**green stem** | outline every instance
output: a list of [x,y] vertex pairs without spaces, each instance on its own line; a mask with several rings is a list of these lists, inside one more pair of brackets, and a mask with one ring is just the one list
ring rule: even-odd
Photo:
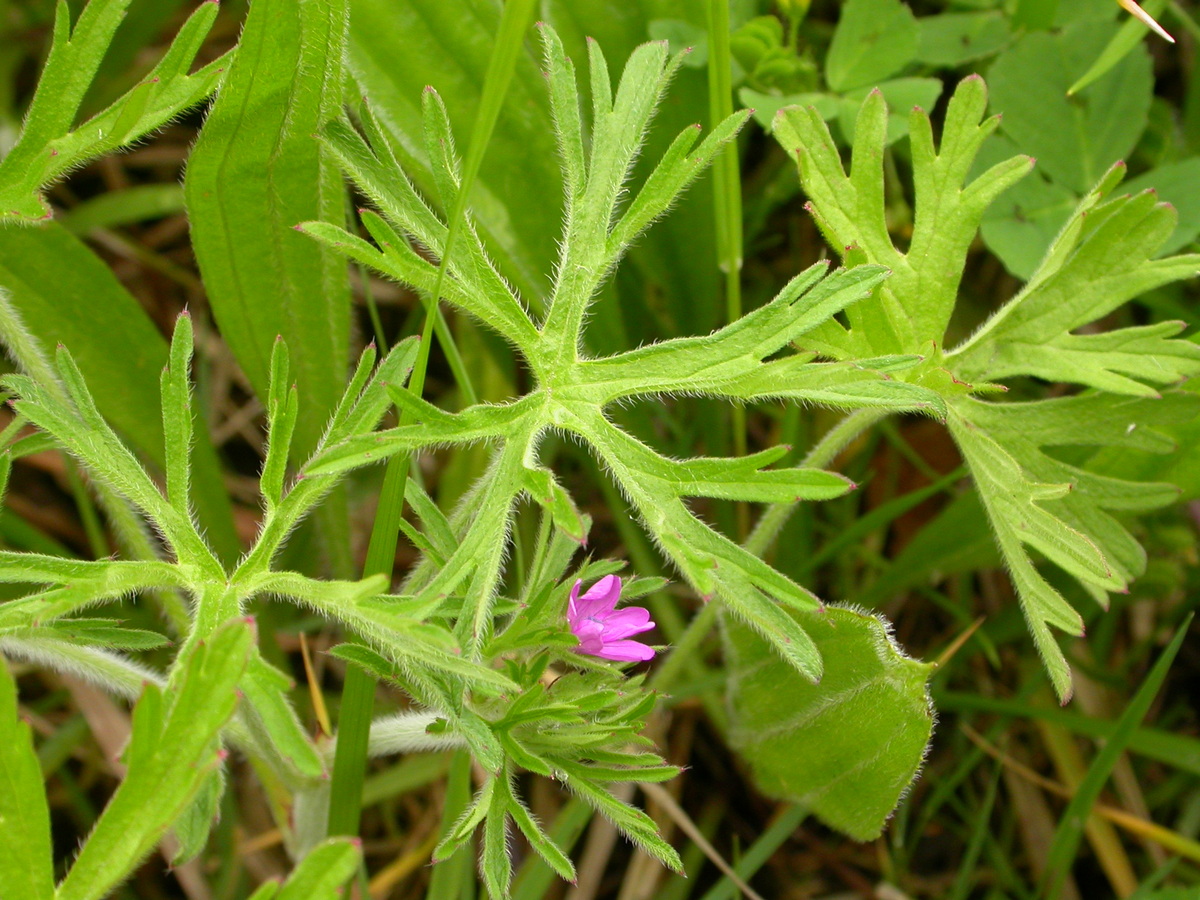
[[[361,801],[376,683],[374,678],[359,666],[349,666],[343,686],[329,808],[329,834],[357,835],[361,814]],[[380,573],[390,576],[394,561],[408,467],[408,453],[391,458],[388,464],[363,572],[364,578]]]
[[[743,248],[742,203],[737,140],[730,142],[715,159],[713,165],[714,189],[714,208],[719,266],[725,275],[726,321],[732,323],[742,318],[742,302],[740,278]],[[709,0],[708,7],[709,58],[708,63],[708,81],[711,127],[733,115],[729,7],[728,0]],[[735,404],[731,410],[731,423],[735,456],[745,456],[747,451],[745,407]],[[749,530],[749,508],[744,502],[735,504],[738,534],[743,539]]]
[[[358,666],[349,666],[344,683],[338,725],[338,736],[332,776],[329,815],[329,835],[357,835],[361,816],[361,802],[376,684],[374,677]],[[364,578],[379,574],[391,577],[403,511],[405,490],[410,462],[410,453],[399,453],[388,461],[363,571]],[[426,298],[427,311],[418,354],[408,388],[418,398],[423,392],[435,318],[434,298]],[[410,424],[411,415],[401,414],[400,425]]]
[[[522,46],[522,38],[533,11],[533,0],[512,0],[504,6],[497,41],[490,58],[479,109],[468,148],[459,195],[447,224],[449,229],[433,293],[426,300],[427,309],[421,344],[408,389],[417,397],[422,397],[434,327],[453,364],[465,397],[476,397],[438,307],[440,291],[452,249],[483,154],[489,141]],[[375,679],[353,665],[348,671],[344,686],[331,788],[329,824],[330,834],[357,834],[361,815],[362,790],[374,697]],[[380,502],[364,568],[364,577],[392,572],[410,460],[409,453],[401,453],[388,461]],[[412,424],[409,416],[401,415],[401,424]]]
[[716,603],[711,602],[704,605],[675,642],[663,662],[654,672],[649,681],[649,686],[653,689],[666,692],[678,682],[681,676],[694,667],[693,663],[702,643],[716,624],[718,608]]
[[[372,327],[373,335],[381,355],[385,355],[389,349],[375,296],[370,283],[370,274],[364,265],[360,264],[356,266],[362,286],[364,297]],[[352,227],[348,225],[348,231]]]

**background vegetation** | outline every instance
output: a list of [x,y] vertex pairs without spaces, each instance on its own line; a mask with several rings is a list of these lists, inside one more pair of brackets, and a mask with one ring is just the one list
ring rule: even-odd
[[[680,855],[687,879],[674,875],[549,780],[521,776],[529,806],[576,861],[577,885],[563,885],[525,844],[514,844],[514,897],[718,899],[752,889],[764,897],[1197,897],[1200,888],[1200,661],[1195,624],[1200,455],[1190,351],[1147,352],[1167,370],[1157,381],[1126,360],[1079,379],[1045,368],[1013,368],[1005,401],[1124,395],[1136,397],[1140,443],[1056,450],[1046,459],[1103,477],[1175,484],[1180,493],[1137,517],[1117,513],[1147,558],[1106,581],[1034,544],[1039,576],[1084,616],[1087,637],[1052,638],[1070,665],[1074,697],[1040,660],[1008,573],[1025,551],[999,548],[979,448],[932,416],[904,411],[837,439],[846,414],[819,403],[730,402],[688,395],[636,397],[608,411],[617,425],[670,458],[739,456],[787,443],[786,465],[807,461],[845,475],[860,489],[821,503],[801,503],[758,550],[780,571],[819,596],[884,614],[910,657],[936,663],[928,685],[939,719],[922,773],[878,839],[855,842],[853,822],[803,799],[791,775],[819,767],[820,740],[766,748],[725,693],[739,663],[695,591],[679,580],[651,593],[658,642],[674,645],[648,668],[648,684],[666,694],[645,729],[679,777],[618,796],[645,809]],[[371,340],[386,348],[423,329],[421,296],[291,229],[314,219],[368,235],[355,210],[379,199],[349,181],[315,134],[346,106],[359,124],[370,118],[425,197],[444,190],[422,137],[425,85],[435,86],[475,184],[468,197],[483,244],[535,313],[549,291],[564,219],[562,176],[538,37],[511,0],[351,0],[345,36],[333,3],[253,0],[264,27],[250,28],[246,2],[205,3],[132,0],[90,85],[59,84],[84,91],[78,113],[59,123],[25,116],[50,46],[56,7],[48,0],[0,2],[1,283],[40,348],[69,347],[106,418],[152,469],[168,462],[157,382],[181,310],[194,325],[197,434],[191,457],[195,514],[216,556],[227,565],[252,544],[263,519],[258,483],[265,455],[274,335],[284,335],[301,407],[290,449],[293,470],[316,448],[358,353]],[[636,46],[653,39],[692,49],[669,86],[630,185],[632,196],[681,129],[754,109],[735,144],[632,249],[588,310],[587,351],[600,356],[683,335],[705,335],[768,302],[798,272],[832,253],[805,203],[823,212],[845,194],[800,184],[784,106],[811,106],[846,160],[862,104],[877,86],[889,109],[880,129],[886,232],[903,251],[919,232],[909,108],[927,109],[939,134],[956,84],[975,72],[987,80],[986,111],[1004,118],[981,145],[970,176],[1020,153],[1038,165],[988,206],[940,338],[943,349],[963,342],[1029,278],[1080,202],[1118,159],[1128,166],[1119,194],[1152,188],[1179,213],[1156,256],[1194,250],[1200,230],[1200,27],[1186,3],[1146,3],[1179,42],[1151,37],[1109,0],[762,2],[542,2],[535,14],[556,29],[587,93],[588,36],[602,46],[615,80]],[[436,749],[376,760],[365,776],[361,835],[370,897],[483,897],[469,852],[428,866],[448,819],[467,802],[473,778],[465,755]],[[131,724],[129,703],[23,657],[11,663],[47,790],[59,876],[115,789]],[[217,823],[195,860],[171,869],[155,854],[114,897],[233,900],[291,869],[283,846],[289,796],[267,770],[235,754]],[[14,463],[0,518],[0,547],[69,558],[106,559],[127,544],[66,453],[26,444]],[[277,567],[337,580],[392,569],[391,545],[368,547],[378,508],[399,510],[381,467],[358,469],[292,537]],[[329,653],[342,631],[300,607],[254,602],[262,656],[296,679],[290,697],[310,735],[343,720],[344,684],[356,669]],[[586,555],[628,560],[631,575],[678,577],[642,531],[618,480],[575,441],[552,437],[541,451],[591,524]],[[433,342],[423,397],[446,411],[523,395],[532,373],[512,346],[473,319],[448,309],[442,326],[455,340]],[[1176,275],[1076,331],[1080,335],[1195,321],[1196,281]],[[411,463],[436,506],[448,514],[488,465],[487,449],[477,445],[421,451]],[[716,499],[691,501],[695,513],[734,541],[748,540],[765,507]],[[517,508],[508,587],[515,596],[539,544],[537,508]],[[172,606],[127,601],[104,608],[131,629],[162,634]],[[426,517],[409,505],[393,567],[398,579],[417,565]],[[27,150],[85,123],[133,88],[135,99],[45,160]],[[1073,508],[1075,526],[1104,544],[1107,513]],[[1112,423],[1089,407],[1064,426],[1092,438]],[[164,669],[173,648],[128,645],[145,664]],[[405,707],[400,691],[377,687],[376,713]],[[119,135],[135,122],[147,136],[118,154]],[[1114,238],[1104,258],[1132,258],[1137,249]],[[169,62],[197,74],[171,82]],[[135,85],[169,84],[146,100]],[[513,51],[508,83],[498,44]]]

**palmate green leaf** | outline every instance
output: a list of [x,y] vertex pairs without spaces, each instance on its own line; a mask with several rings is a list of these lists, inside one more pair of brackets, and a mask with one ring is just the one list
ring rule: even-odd
[[292,376],[309,413],[297,420],[292,461],[302,460],[317,444],[326,418],[336,405],[347,362],[350,307],[349,285],[344,260],[316,247],[292,228],[304,220],[344,221],[344,192],[335,167],[313,136],[325,122],[336,116],[342,103],[344,50],[348,11],[345,0],[254,0],[242,32],[239,50],[189,158],[185,186],[192,241],[217,323],[259,397],[268,398],[270,360],[277,336],[283,335],[290,351]]
[[744,458],[737,460],[715,459],[695,459],[675,464],[674,478],[682,483],[685,494],[728,499],[740,499],[755,502],[819,501],[842,496],[856,487],[849,479],[836,473],[809,468],[766,470],[747,470],[740,464]]
[[985,242],[1017,277],[1028,278],[1072,205],[1100,179],[1107,168],[1132,151],[1145,127],[1153,91],[1149,53],[1136,42],[1102,74],[1084,85],[1081,78],[1092,63],[1101,64],[1106,39],[1134,35],[1129,26],[1142,27],[1133,19],[1120,29],[1108,22],[1079,22],[1053,34],[1046,32],[1029,33],[998,57],[988,75],[993,88],[991,109],[1004,115],[1001,131],[984,151],[983,156],[1008,155],[1018,147],[1038,158],[1038,175],[1004,194],[991,212],[983,233]]
[[[762,362],[845,307],[870,295],[887,273],[877,266],[861,266],[827,275],[823,265],[798,275],[770,304],[705,338],[681,338],[600,360],[578,359],[586,313],[604,279],[632,239],[698,171],[685,152],[695,143],[695,130],[687,130],[618,218],[621,193],[655,107],[678,64],[659,43],[645,45],[632,54],[614,94],[603,55],[594,44],[589,51],[594,109],[591,147],[576,147],[578,105],[568,101],[572,68],[548,27],[544,36],[555,111],[564,134],[570,196],[563,253],[540,334],[513,294],[501,284],[468,227],[462,263],[451,262],[444,299],[492,325],[526,353],[538,385],[528,396],[502,406],[477,405],[452,415],[397,390],[392,397],[415,424],[352,439],[330,449],[308,471],[331,474],[433,444],[495,439],[503,442],[454,529],[459,544],[437,571],[418,567],[408,582],[419,603],[436,602],[468,585],[457,636],[472,653],[488,640],[510,509],[522,490],[551,505],[579,537],[579,522],[552,483],[527,465],[547,427],[568,431],[593,447],[627,493],[655,539],[703,595],[718,595],[770,639],[780,653],[813,678],[820,672],[820,660],[800,628],[774,605],[776,601],[812,608],[815,597],[696,519],[681,501],[684,496],[706,495],[753,500],[836,496],[849,488],[844,480],[822,473],[791,471],[719,473],[717,461],[672,463],[625,435],[599,413],[605,405],[628,397],[667,392],[684,392],[734,398],[794,397],[846,406],[871,405],[945,412],[940,397],[923,388],[853,364],[812,364],[808,354]],[[430,289],[434,268],[407,245],[408,238],[437,250],[445,231],[395,166],[385,147],[371,147],[344,123],[328,128],[328,141],[352,178],[379,203],[392,225],[368,213],[362,218],[380,247],[321,223],[305,226],[315,237],[396,278]],[[435,181],[444,195],[454,194],[456,176],[448,123],[438,101],[430,94],[425,103]],[[744,115],[719,124],[694,153],[702,161],[735,135]],[[880,363],[897,369],[916,361],[915,357]]]
[[42,773],[34,750],[30,725],[18,717],[16,688],[4,659],[0,657],[0,750],[0,876],[6,893],[32,900],[50,900],[55,896],[54,861],[48,808],[43,787]]
[[1175,208],[1177,219],[1175,230],[1158,252],[1160,256],[1178,252],[1193,243],[1200,232],[1200,200],[1191,188],[1200,180],[1200,157],[1192,156],[1175,162],[1168,162],[1138,176],[1125,183],[1124,190],[1130,193],[1137,193],[1146,189],[1153,189],[1161,200],[1170,204]]
[[[620,282],[605,290],[605,302],[619,306],[620,314],[596,317],[587,335],[587,346],[604,354],[682,333],[705,333],[729,321],[720,290],[723,274],[718,265],[713,179],[701,178],[672,206],[672,212],[632,246]],[[696,122],[699,110],[710,110],[707,125],[714,125],[725,115],[709,105],[710,95],[704,70],[707,51],[704,3],[695,4],[688,10],[680,3],[627,5],[617,17],[602,4],[581,4],[563,0],[550,0],[542,5],[542,15],[558,32],[568,55],[582,68],[588,56],[587,43],[594,39],[612,60],[626,60],[637,45],[648,39],[675,38],[659,31],[658,17],[687,18],[697,25],[691,32],[705,43],[703,48],[696,40],[676,40],[670,44],[672,54],[692,46],[671,89],[670,102],[659,105],[653,128],[633,172],[633,186],[642,183],[679,133]],[[592,94],[585,78],[577,105],[587,107]],[[651,310],[643,301],[648,291],[661,298],[663,305]]]
[[[407,424],[383,432],[340,435],[335,427],[297,485],[426,447],[486,440],[496,445],[490,466],[450,517],[420,513],[432,526],[421,540],[438,549],[412,571],[399,598],[371,599],[361,585],[323,585],[283,572],[265,576],[255,587],[289,595],[345,621],[369,639],[373,647],[344,647],[335,652],[379,676],[395,680],[447,720],[489,772],[505,774],[506,760],[542,774],[562,772],[568,786],[650,853],[675,866],[679,859],[644,814],[621,803],[599,785],[608,780],[666,779],[673,771],[656,758],[618,752],[634,742],[653,697],[633,690],[629,701],[597,686],[568,696],[569,678],[555,681],[555,697],[505,719],[496,691],[513,688],[485,659],[504,639],[492,640],[498,616],[512,607],[496,604],[513,509],[522,493],[547,506],[572,537],[582,538],[587,525],[552,474],[536,465],[544,435],[564,432],[589,447],[612,475],[653,539],[701,594],[714,599],[761,636],[798,678],[819,679],[823,661],[811,638],[787,609],[818,610],[818,598],[698,519],[683,501],[694,496],[766,501],[839,496],[852,486],[841,477],[812,468],[765,470],[779,449],[744,460],[665,458],[617,427],[603,412],[611,402],[658,393],[689,393],[738,399],[791,396],[849,407],[862,405],[946,412],[943,398],[922,385],[890,376],[921,366],[921,353],[883,347],[860,361],[815,363],[813,353],[792,354],[788,345],[836,315],[876,296],[887,271],[854,255],[849,268],[831,274],[821,265],[800,274],[772,302],[706,337],[683,338],[600,359],[583,356],[587,312],[631,240],[665,208],[712,154],[735,137],[745,115],[719,122],[704,141],[690,127],[665,152],[658,169],[626,203],[622,196],[656,105],[681,62],[656,43],[635,50],[614,90],[604,56],[594,43],[589,49],[593,112],[589,129],[581,118],[572,66],[552,30],[545,28],[547,68],[567,174],[567,222],[546,313],[536,324],[517,294],[503,283],[469,220],[464,223],[462,254],[446,261],[440,298],[492,327],[522,352],[536,382],[528,395],[501,405],[475,404],[451,414],[397,388],[389,391]],[[365,111],[357,129],[342,120],[325,128],[325,140],[349,176],[381,209],[361,216],[372,243],[328,223],[306,223],[305,229],[324,244],[428,293],[436,290],[438,273],[424,251],[445,254],[446,229],[401,171],[373,111]],[[449,854],[484,823],[484,864],[493,894],[508,880],[502,852],[509,808],[491,778],[437,850]],[[440,100],[430,91],[422,103],[431,194],[450,207],[460,202],[453,134]],[[454,621],[453,640],[443,628],[415,624],[433,614]],[[597,663],[596,678],[612,678],[612,667]]]
[[[1065,700],[1072,693],[1068,666],[1048,626],[1078,635],[1083,633],[1082,618],[1036,569],[1026,548],[1033,548],[1077,579],[1101,605],[1107,606],[1107,592],[1121,591],[1146,568],[1145,552],[1128,531],[1109,511],[1145,511],[1177,501],[1179,491],[1171,485],[1129,481],[1094,474],[1059,461],[1040,449],[1045,446],[1114,444],[1170,451],[1144,427],[1147,420],[1189,419],[1200,409],[1200,398],[1174,397],[1171,402],[1148,400],[1114,402],[1118,399],[1098,395],[1019,404],[984,404],[971,400],[954,405],[950,421],[951,431],[970,467],[1003,556],[1016,585],[1026,618],[1058,694]],[[1167,408],[1154,411],[1156,402]],[[1097,427],[1097,418],[1108,427]]]
[[[648,394],[685,391],[719,396],[762,370],[762,361],[846,308],[867,297],[888,276],[884,268],[872,266],[859,266],[829,273],[827,264],[817,263],[792,279],[773,300],[708,336],[677,338],[604,358],[584,361],[580,367],[585,384],[605,390],[595,394],[602,402]],[[782,380],[779,385],[785,389],[788,381]]]
[[168,693],[149,684],[135,709],[131,741],[126,754],[128,774],[112,798],[57,891],[56,900],[97,900],[107,895],[134,866],[149,853],[200,790],[210,770],[220,765],[218,733],[233,713],[237,700],[236,686],[253,643],[253,629],[244,621],[233,621],[215,632],[206,643],[198,644],[176,670],[177,679]]
[[41,192],[68,171],[91,159],[133,143],[204,99],[215,89],[229,63],[229,53],[188,76],[188,71],[217,15],[216,2],[202,2],[186,22],[157,66],[136,86],[101,113],[74,128],[80,106],[131,0],[90,0],[72,29],[70,8],[64,0],[58,0],[51,49],[19,139],[0,164],[0,221],[15,219],[26,223],[47,218],[52,214]]
[[[1135,482],[1116,477],[1099,475],[1060,461],[1039,447],[1076,446],[1105,442],[1117,446],[1150,446],[1162,453],[1174,450],[1173,443],[1158,444],[1165,437],[1150,430],[1150,425],[1187,422],[1200,411],[1200,404],[1193,395],[1176,395],[1169,398],[1137,400],[1128,403],[1114,417],[1114,426],[1130,419],[1125,436],[1105,436],[1103,428],[1093,433],[1081,411],[1088,407],[1069,398],[1025,404],[963,404],[960,411],[980,429],[984,430],[1016,457],[1029,478],[1035,482],[1070,484],[1071,490],[1060,498],[1048,499],[1043,505],[1070,528],[1085,533],[1099,548],[1115,577],[1126,583],[1144,572],[1146,556],[1131,534],[1106,512],[1144,512],[1175,502],[1179,491],[1171,485],[1152,482]],[[1069,428],[1072,422],[1077,423],[1074,432],[1055,438],[1047,425]],[[1106,602],[1101,594],[1096,597],[1102,604]]]
[[[1036,169],[1030,175],[1002,193],[986,212],[979,232],[987,248],[1001,260],[1008,272],[1025,281],[1033,274],[1045,253],[1077,206],[1079,198],[1074,192],[1046,178],[1044,173]],[[1018,152],[1015,144],[1004,135],[996,134],[982,146],[976,165],[981,167],[991,162],[1010,158]]]
[[1032,161],[1019,157],[995,165],[963,188],[963,183],[981,143],[999,125],[995,117],[980,123],[988,99],[983,81],[974,75],[961,82],[948,107],[940,148],[935,149],[929,115],[920,109],[910,115],[915,189],[918,209],[908,253],[901,253],[893,244],[886,225],[881,147],[886,137],[886,105],[881,94],[873,91],[863,104],[856,124],[850,174],[845,173],[837,147],[820,115],[813,109],[782,109],[776,120],[775,136],[786,151],[798,159],[801,180],[811,199],[810,209],[827,240],[844,256],[892,270],[874,302],[858,303],[846,310],[851,326],[846,351],[859,358],[886,354],[927,352],[932,341],[939,345],[953,309],[967,253],[985,209],[1002,191],[1026,174]]
[[917,21],[918,35],[917,62],[940,67],[954,67],[992,54],[1002,49],[1012,37],[1008,18],[1001,10],[987,10],[978,12],[950,12],[920,17]]
[[[1044,447],[1062,447],[1082,444],[1109,447],[1124,447],[1159,454],[1170,454],[1175,448],[1174,440],[1163,430],[1164,426],[1187,422],[1196,416],[1197,396],[1185,392],[1168,394],[1160,400],[1088,392],[1082,394],[1019,405],[993,404],[976,406],[971,413],[971,419],[982,418],[988,428],[1002,443],[1018,437]],[[1033,414],[1020,414],[1022,409],[1032,410]]]
[[885,134],[885,145],[890,146],[909,134],[909,113],[915,106],[927,110],[933,109],[944,87],[941,79],[925,77],[906,77],[883,81],[874,86],[857,88],[836,99],[836,118],[843,135],[853,135],[858,112],[863,101],[876,89],[881,94],[889,110]]
[[[27,416],[84,460],[96,482],[109,481],[128,495],[175,552],[176,561],[81,561],[34,554],[2,552],[0,579],[51,587],[0,605],[0,648],[3,652],[89,680],[118,695],[132,697],[148,685],[138,709],[129,757],[130,773],[77,864],[86,872],[111,862],[102,875],[68,876],[70,896],[100,896],[125,876],[171,826],[178,831],[180,860],[203,848],[223,791],[217,740],[239,697],[247,702],[230,729],[231,737],[289,788],[310,789],[324,774],[324,761],[299,724],[286,697],[292,681],[262,661],[246,637],[239,656],[227,646],[229,629],[243,628],[242,605],[256,593],[274,593],[331,615],[380,640],[420,684],[441,671],[454,681],[454,691],[443,689],[439,702],[467,689],[484,698],[516,687],[506,675],[464,657],[446,627],[422,623],[440,603],[417,605],[402,597],[368,603],[387,588],[384,576],[357,582],[321,582],[269,568],[288,533],[337,480],[331,476],[305,474],[288,487],[275,468],[269,476],[273,494],[256,545],[232,574],[211,557],[186,504],[188,473],[184,452],[190,440],[190,388],[186,376],[191,353],[190,320],[180,319],[162,384],[168,445],[167,497],[103,419],[66,348],[60,349],[56,374],[45,362],[40,369],[50,387],[24,376],[9,376]],[[144,648],[162,640],[145,632],[117,630],[104,621],[62,618],[91,604],[163,586],[191,593],[193,621],[181,604],[181,629],[187,636],[167,679],[108,650],[112,647]],[[399,343],[373,373],[374,349],[366,350],[329,424],[325,439],[331,447],[373,431],[389,405],[388,389],[405,381],[415,350],[414,340]],[[275,402],[268,409],[271,436],[285,453],[288,418],[297,412],[294,404]],[[275,352],[274,381],[286,384],[287,352],[281,347]],[[170,783],[170,790],[154,791],[159,782]]]
[[[1037,173],[1004,193],[987,213],[982,229],[982,234],[986,244],[1004,263],[1010,272],[1023,279],[1031,277],[1062,227],[1071,217],[1080,199],[1074,192],[1045,178],[1043,173]],[[1161,257],[1190,245],[1200,231],[1200,202],[1192,188],[1200,177],[1200,158],[1192,157],[1182,161],[1159,166],[1127,182],[1122,190],[1133,194],[1153,188],[1160,200],[1172,204],[1178,217],[1173,232],[1158,252]],[[984,146],[981,156],[1008,156],[1015,151],[1015,144],[1000,135]]]
[[[316,472],[325,457],[341,445],[374,430],[388,408],[388,387],[405,383],[418,347],[414,336],[396,344],[372,372],[377,352],[372,344],[364,350],[355,371],[330,419],[320,446],[275,506],[268,500],[267,514],[255,545],[236,569],[235,578],[251,585],[268,572],[272,561],[293,529],[336,484],[338,478]],[[273,407],[290,416],[290,401],[288,405]]]
[[60,346],[56,359],[55,370],[65,395],[54,387],[47,388],[25,376],[9,375],[2,382],[20,395],[13,407],[43,430],[53,434],[59,443],[80,460],[102,481],[155,523],[166,541],[182,564],[215,575],[222,572],[222,567],[193,525],[188,514],[169,503],[136,458],[101,415],[79,369],[67,349]]
[[869,365],[870,361],[837,363],[806,363],[800,355],[772,361],[736,382],[736,390],[729,390],[727,395],[749,400],[789,399],[844,409],[873,408],[891,409],[900,412],[917,411],[945,418],[945,400],[938,394],[921,385],[893,378]]
[[[1150,193],[1110,198],[1125,170],[1115,164],[1076,208],[1023,290],[959,347],[943,353],[943,335],[952,312],[966,252],[989,203],[1030,168],[1023,156],[997,162],[963,187],[982,144],[998,123],[994,118],[979,125],[987,100],[982,80],[972,77],[961,82],[948,108],[940,148],[935,154],[929,119],[918,109],[912,116],[913,173],[917,199],[912,241],[905,255],[896,250],[887,231],[883,202],[884,106],[877,94],[868,98],[859,114],[849,176],[816,111],[783,111],[775,133],[786,149],[796,153],[813,214],[826,236],[849,260],[887,265],[894,273],[879,290],[845,309],[850,328],[827,322],[800,339],[800,344],[837,359],[876,354],[922,354],[923,361],[891,375],[941,394],[951,431],[969,465],[1037,643],[1061,697],[1070,696],[1069,672],[1049,626],[1081,634],[1081,617],[1036,569],[1029,551],[1035,551],[1068,572],[1102,605],[1109,591],[1122,589],[1145,568],[1144,551],[1109,511],[1142,511],[1170,501],[1169,487],[1100,477],[1041,451],[1044,446],[1114,444],[1168,453],[1172,442],[1149,427],[1176,405],[1154,406],[1157,389],[1200,370],[1200,354],[1191,342],[1171,339],[1181,328],[1173,322],[1106,333],[1070,334],[1143,292],[1200,272],[1200,257],[1152,259],[1176,227],[1173,212]],[[1027,404],[982,404],[970,396],[996,387],[991,381],[1016,375],[1066,380],[1135,398],[1100,393]],[[786,358],[771,365],[796,365]]]
[[1175,383],[1200,372],[1200,345],[1186,340],[1170,340],[1188,327],[1185,322],[1169,321],[1147,326],[1126,328],[1104,333],[1080,335],[1065,334],[1044,343],[1016,340],[999,341],[989,361],[988,372],[990,379],[1026,373],[1051,382],[1072,382],[1115,393],[1149,397],[1159,396],[1152,384],[1165,385]]
[[[1118,163],[1080,203],[1024,289],[952,354],[955,370],[969,380],[1028,374],[1079,383],[1118,393],[1152,395],[1156,392],[1137,382],[1138,378],[1160,385],[1196,373],[1196,345],[1168,338],[1183,329],[1176,323],[1076,337],[1069,332],[1102,317],[1135,296],[1162,285],[1200,274],[1200,254],[1152,259],[1175,228],[1175,212],[1149,192],[1106,199],[1124,175],[1124,166]],[[1059,362],[1046,358],[1052,353]]]
[[896,644],[885,621],[852,609],[830,606],[819,611],[791,613],[813,637],[826,663],[822,679],[816,684],[801,679],[765,649],[762,639],[734,622],[724,632],[730,670],[731,742],[751,761],[757,783],[770,795],[809,807],[824,822],[860,841],[874,840],[920,769],[933,731],[933,710],[927,686],[933,666],[908,658]]
[[[1165,457],[1158,453],[1146,453],[1139,449],[1112,446],[1099,450],[1089,462],[1089,469],[1099,474],[1137,481],[1162,480],[1180,489],[1179,502],[1186,502],[1200,496],[1200,419],[1180,414],[1175,421],[1161,423],[1158,429],[1168,448],[1175,448],[1170,457]],[[1165,395],[1163,401],[1181,399],[1187,394],[1196,394],[1200,384],[1192,380],[1180,391]]]
[[716,126],[697,147],[693,145],[700,132],[700,126],[682,132],[670,146],[637,196],[636,200],[624,213],[610,234],[608,240],[610,252],[617,252],[631,243],[655,220],[664,213],[674,200],[712,161],[716,155],[741,129],[751,114],[751,110],[743,110],[730,116]]
[[[162,676],[104,649],[109,646],[148,646],[152,637],[141,632],[117,633],[102,623],[60,618],[89,605],[153,587],[185,588],[192,595],[194,622],[182,621],[187,637],[169,677],[171,703],[187,694],[188,665],[220,642],[224,629],[241,624],[241,605],[258,592],[274,592],[380,634],[407,664],[424,672],[446,669],[482,695],[513,688],[509,678],[462,658],[445,628],[419,624],[420,615],[372,608],[357,616],[354,605],[387,589],[383,577],[358,583],[322,582],[270,572],[270,564],[287,534],[337,480],[320,474],[298,480],[285,492],[281,473],[272,474],[275,494],[254,549],[231,575],[211,559],[186,509],[173,500],[186,494],[187,468],[182,452],[189,440],[189,321],[180,321],[162,386],[169,414],[164,422],[171,444],[166,497],[104,422],[70,357],[61,350],[58,371],[64,387],[56,393],[22,376],[13,376],[32,417],[88,463],[94,478],[118,483],[177,552],[177,562],[76,561],[29,554],[6,554],[0,561],[0,578],[53,586],[47,590],[0,605],[0,645],[6,653],[90,680],[118,695],[132,697],[150,683],[130,757],[131,775],[121,790],[146,793],[157,778],[170,781],[173,789],[155,796],[134,826],[127,822],[137,804],[119,792],[110,809],[117,823],[92,838],[114,856],[105,876],[111,885],[123,877],[169,826],[176,829],[181,860],[203,849],[224,789],[213,758],[196,756],[161,718],[172,714],[160,691]],[[244,709],[229,729],[234,740],[284,784],[294,789],[310,788],[324,774],[324,761],[300,726],[286,697],[292,682],[252,653],[245,676],[246,656],[219,668],[233,672],[234,682],[228,685],[209,670],[197,676],[230,705],[244,697]],[[327,440],[334,445],[374,429],[388,406],[387,386],[404,383],[414,353],[413,340],[398,344],[373,373],[374,350],[366,351],[328,427]],[[272,438],[285,453],[288,404],[273,403],[269,411]],[[219,715],[221,702],[209,709],[178,714],[204,732],[207,714]],[[144,747],[160,745],[175,765],[189,767],[180,774]],[[286,383],[286,351],[276,351],[276,383]],[[91,896],[81,877],[76,887],[81,896]],[[211,734],[225,727],[231,705]],[[125,825],[125,840],[116,834]]]

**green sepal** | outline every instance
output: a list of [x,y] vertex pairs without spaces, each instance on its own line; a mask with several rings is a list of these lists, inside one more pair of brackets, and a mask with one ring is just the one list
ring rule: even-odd
[[435,863],[448,857],[469,840],[478,826],[489,813],[492,795],[495,791],[496,777],[488,777],[469,805],[443,837],[433,852],[433,859]]
[[564,786],[611,822],[617,829],[642,850],[676,872],[682,871],[682,863],[676,851],[659,836],[655,823],[646,813],[620,801],[604,789],[582,778],[567,780]]
[[565,881],[572,882],[576,881],[576,870],[570,859],[543,829],[523,802],[512,790],[511,785],[506,780],[502,788],[508,793],[508,812],[535,852]]

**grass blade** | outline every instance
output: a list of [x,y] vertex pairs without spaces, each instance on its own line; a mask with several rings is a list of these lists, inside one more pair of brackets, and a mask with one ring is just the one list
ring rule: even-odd
[[1190,614],[1179,628],[1171,642],[1163,652],[1124,711],[1108,739],[1096,757],[1063,814],[1047,858],[1043,896],[1058,896],[1070,872],[1087,818],[1103,787],[1157,694],[1193,620]]

